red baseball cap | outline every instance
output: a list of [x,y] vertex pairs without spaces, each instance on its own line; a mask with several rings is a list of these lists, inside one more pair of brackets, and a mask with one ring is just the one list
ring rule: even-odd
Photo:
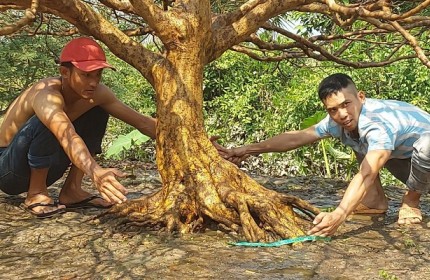
[[71,62],[74,66],[83,71],[88,72],[103,68],[110,68],[116,70],[111,65],[107,63],[105,54],[103,50],[99,44],[94,40],[90,38],[86,37],[81,37],[72,40],[66,44],[61,53],[60,58],[60,63],[65,62]]

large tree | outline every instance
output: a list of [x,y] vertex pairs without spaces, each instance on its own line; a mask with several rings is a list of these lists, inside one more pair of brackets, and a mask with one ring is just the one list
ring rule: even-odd
[[[322,61],[331,61],[356,68],[383,66],[399,60],[417,57],[426,65],[430,66],[421,41],[426,39],[430,19],[425,13],[430,1],[400,1],[378,0],[346,1],[324,0],[265,0],[234,1],[184,0],[171,1],[135,0],[0,0],[0,8],[3,12],[0,35],[11,35],[16,33],[62,35],[80,34],[94,37],[104,43],[111,52],[137,69],[156,91],[158,124],[156,141],[157,163],[164,187],[158,192],[115,208],[113,212],[126,216],[133,222],[149,226],[165,226],[169,231],[190,232],[201,226],[205,219],[211,219],[230,229],[243,233],[250,241],[265,241],[302,235],[318,209],[295,197],[265,189],[243,173],[234,165],[222,159],[211,143],[205,131],[203,119],[203,71],[205,66],[228,50],[240,52],[262,61],[280,61],[286,59],[310,57]],[[158,48],[150,47],[142,41],[147,36],[151,36]],[[305,30],[293,30],[291,24],[311,27]],[[351,49],[361,50],[361,56],[351,56]],[[66,20],[68,25],[52,25],[59,20]]]

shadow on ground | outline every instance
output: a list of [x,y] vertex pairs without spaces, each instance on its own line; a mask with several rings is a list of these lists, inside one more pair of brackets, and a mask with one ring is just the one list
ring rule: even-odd
[[[423,200],[424,221],[422,225],[401,229],[396,225],[397,212],[404,187],[391,186],[386,189],[391,204],[388,214],[380,216],[355,216],[341,227],[338,235],[330,242],[307,242],[300,249],[287,246],[272,248],[233,247],[227,244],[238,237],[210,230],[204,233],[177,237],[151,233],[115,232],[107,225],[91,219],[101,211],[92,209],[69,212],[50,219],[36,219],[20,208],[23,196],[9,197],[0,193],[0,270],[2,279],[421,279],[430,279],[430,261],[429,198]],[[269,188],[299,196],[320,207],[329,207],[338,204],[346,182],[317,178],[273,178],[255,176],[257,181]],[[137,178],[122,182],[128,186],[130,199],[153,192],[161,186],[156,172],[136,165],[133,171]],[[53,196],[57,195],[58,189],[53,187],[49,189]]]

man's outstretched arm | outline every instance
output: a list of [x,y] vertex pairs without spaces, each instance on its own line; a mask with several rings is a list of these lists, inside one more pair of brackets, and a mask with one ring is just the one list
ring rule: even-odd
[[99,85],[103,88],[103,94],[100,94],[100,106],[108,113],[112,116],[123,121],[137,129],[142,133],[154,139],[155,139],[156,135],[156,126],[157,120],[149,116],[146,116],[140,113],[128,106],[118,99],[110,89],[103,85]]
[[294,131],[288,131],[261,142],[242,146],[240,147],[228,149],[221,147],[222,148],[217,148],[221,156],[237,164],[246,158],[251,155],[257,155],[262,153],[275,152],[284,152],[289,151],[320,140],[320,138],[317,134],[314,126],[302,130]]
[[334,211],[329,213],[323,212],[318,215],[314,220],[314,227],[307,233],[311,235],[324,236],[330,236],[334,234],[338,228],[353,211],[358,205],[366,194],[370,187],[374,186],[374,182],[378,177],[379,172],[383,167],[391,155],[391,151],[387,150],[375,150],[368,153],[363,160],[360,166],[360,170],[354,177],[350,183],[338,207]]

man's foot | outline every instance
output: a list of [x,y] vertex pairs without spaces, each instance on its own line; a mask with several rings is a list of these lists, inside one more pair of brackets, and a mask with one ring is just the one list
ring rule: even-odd
[[22,205],[23,208],[33,215],[39,218],[46,218],[54,216],[55,214],[64,212],[65,205],[60,205],[56,203],[48,196],[44,194],[37,194],[29,196],[28,194],[26,199]]
[[384,206],[384,207],[380,209],[376,208],[371,208],[361,203],[360,203],[352,213],[353,214],[385,214],[388,208],[388,206]]
[[366,194],[362,199],[360,203],[353,212],[352,214],[383,214],[387,211],[388,207],[388,200],[385,194],[380,181],[379,176],[378,176],[374,183],[369,189]]
[[59,195],[59,199],[60,203],[66,205],[66,208],[72,209],[83,208],[110,208],[113,204],[109,202],[98,196],[92,194],[82,189],[82,181],[84,173],[73,164],[69,171],[69,175],[68,175]]
[[110,208],[113,204],[96,195],[94,195],[81,189],[74,189],[72,192],[68,189],[62,188],[64,189],[60,192],[59,199],[60,203],[65,205],[67,209],[90,208]]
[[114,205],[106,201],[100,197],[96,195],[92,195],[78,202],[71,203],[67,204],[66,203],[64,204],[67,210],[68,209],[74,209],[93,208],[98,208],[105,209],[109,208],[113,206]]
[[387,212],[388,206],[388,200],[384,194],[383,193],[381,194],[376,195],[373,197],[368,196],[370,195],[366,195],[366,196],[356,208],[352,213],[353,214],[384,214]]
[[399,225],[403,225],[418,224],[422,222],[422,216],[421,212],[419,208],[404,206],[402,206],[399,211],[399,215],[398,222]]
[[419,208],[419,205],[421,194],[417,192],[410,190],[404,194],[402,201],[402,204],[399,211],[399,215],[398,224],[401,225],[418,224],[422,222],[422,216],[421,212]]

